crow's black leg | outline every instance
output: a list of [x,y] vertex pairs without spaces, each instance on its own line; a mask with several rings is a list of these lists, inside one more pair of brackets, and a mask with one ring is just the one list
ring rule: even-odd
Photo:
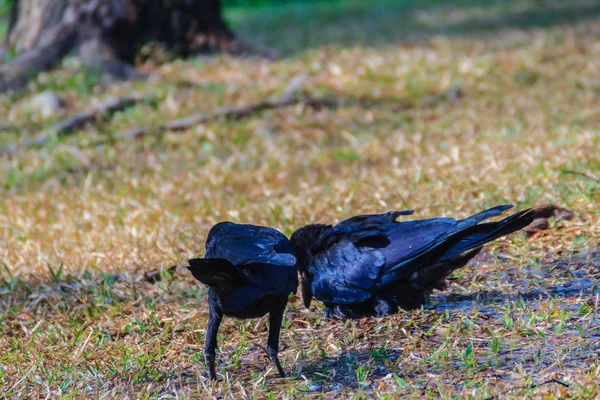
[[286,376],[278,358],[279,340],[283,316],[287,302],[287,296],[284,301],[279,302],[270,312],[269,317],[269,331],[267,351],[270,359],[275,365],[281,378]]
[[353,311],[351,307],[347,306],[338,306],[340,305],[333,307],[334,311],[333,310],[333,315],[337,316],[342,319],[345,319],[360,318],[361,316],[357,314]]
[[212,306],[211,305],[210,309],[208,325],[206,336],[205,349],[205,360],[209,368],[210,379],[216,380],[215,360],[217,341],[217,334],[220,324],[222,320],[223,314]]
[[334,315],[334,308],[333,304],[328,303],[326,304],[325,305],[325,314],[326,318],[331,319],[333,319]]

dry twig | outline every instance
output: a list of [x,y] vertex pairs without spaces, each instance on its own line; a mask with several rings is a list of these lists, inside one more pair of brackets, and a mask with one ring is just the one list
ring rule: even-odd
[[594,181],[598,183],[600,183],[600,178],[595,177],[590,174],[583,172],[571,170],[563,170],[562,172],[566,174],[571,174],[581,176]]
[[303,104],[309,107],[317,108],[326,107],[337,107],[341,102],[337,99],[319,97],[301,96],[303,97],[288,97],[277,100],[266,100],[253,104],[230,108],[223,108],[212,112],[195,114],[191,116],[165,123],[164,125],[157,127],[140,127],[127,130],[122,132],[117,135],[119,137],[139,137],[144,135],[151,131],[178,131],[187,129],[193,126],[213,121],[222,118],[232,120],[239,120],[248,117],[253,114],[263,111],[291,106],[298,104]]
[[[109,115],[122,110],[138,102],[147,99],[139,95],[133,95],[131,96],[119,97],[110,99],[91,110],[82,112],[78,114],[69,117],[45,131],[31,138],[24,138],[19,144],[24,147],[35,146],[42,146],[48,143],[53,134],[57,135],[70,133],[98,119],[100,116]],[[0,153],[13,153],[17,151],[17,146],[11,145],[0,148]]]

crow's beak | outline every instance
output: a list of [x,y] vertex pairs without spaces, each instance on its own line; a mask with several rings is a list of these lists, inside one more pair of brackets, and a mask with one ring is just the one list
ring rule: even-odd
[[301,281],[301,285],[303,301],[306,308],[309,308],[310,306],[313,295],[312,288],[312,283],[309,278],[308,273],[307,275],[304,271],[301,275],[302,280]]

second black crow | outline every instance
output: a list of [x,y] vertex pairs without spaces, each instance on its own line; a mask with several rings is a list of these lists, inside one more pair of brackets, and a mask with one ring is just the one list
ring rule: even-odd
[[210,311],[205,346],[205,358],[209,368],[210,377],[216,380],[215,363],[215,353],[217,342],[217,334],[223,315],[244,319],[261,317],[269,313],[269,331],[267,352],[282,377],[285,375],[278,358],[279,337],[284,313],[290,293],[296,293],[298,282],[297,264],[293,249],[288,239],[280,232],[272,228],[227,222],[221,222],[213,227],[208,234],[205,258],[190,259],[188,268],[195,278],[207,285]]
[[399,308],[410,310],[425,304],[431,292],[435,289],[443,290],[446,286],[446,279],[453,271],[466,265],[470,259],[479,253],[485,243],[519,230],[530,224],[535,217],[535,211],[530,209],[519,212],[497,222],[481,222],[498,215],[513,206],[501,205],[484,211],[464,219],[438,218],[400,222],[395,221],[401,215],[411,215],[413,211],[399,211],[380,214],[357,216],[343,221],[336,226],[319,224],[306,226],[293,233],[291,241],[296,253],[301,279],[302,293],[305,305],[309,307],[313,296],[325,304],[327,317],[335,315],[344,318],[358,318],[366,316],[386,316],[397,312]]

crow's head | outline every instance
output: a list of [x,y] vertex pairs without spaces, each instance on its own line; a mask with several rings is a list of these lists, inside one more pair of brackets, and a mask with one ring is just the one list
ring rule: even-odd
[[307,308],[309,307],[313,296],[312,283],[316,272],[311,264],[313,256],[321,244],[322,239],[331,229],[331,225],[315,224],[313,225],[308,225],[295,231],[292,235],[290,239],[298,261],[298,267],[301,277],[301,287],[304,304]]

